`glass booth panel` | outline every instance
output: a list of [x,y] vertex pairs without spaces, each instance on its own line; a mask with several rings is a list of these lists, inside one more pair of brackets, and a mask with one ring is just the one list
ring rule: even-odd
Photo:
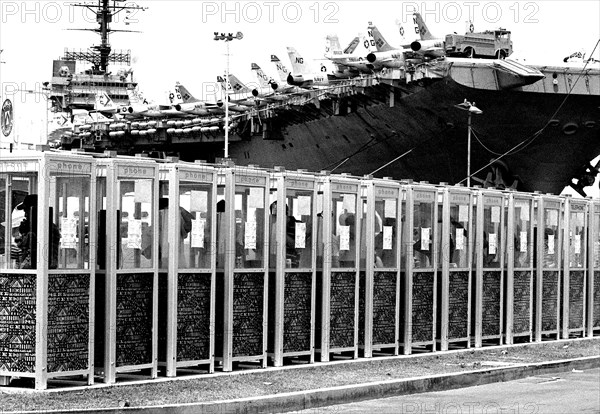
[[559,218],[560,212],[558,208],[552,208],[544,207],[543,216],[544,214],[544,234],[543,238],[544,242],[543,249],[543,268],[559,268],[559,246],[557,245],[559,240]]
[[431,202],[421,202],[414,199],[413,230],[413,240],[415,240],[413,247],[413,260],[415,269],[430,269],[433,267],[432,254],[433,246],[432,242],[434,215],[434,204]]
[[153,244],[152,219],[153,180],[149,179],[137,179],[119,181],[118,215],[117,219],[119,224],[117,235],[117,240],[119,244],[117,265],[117,269],[136,269],[152,267],[152,248]]
[[[600,269],[600,214],[596,211],[594,211],[593,216],[593,228],[591,233],[593,236],[593,269]],[[594,209],[596,210],[600,207],[594,205]]]
[[299,268],[310,268],[312,264],[312,216],[313,196],[312,192],[301,191],[288,189],[286,193],[287,202],[286,209],[287,218],[286,221],[286,267]]
[[[305,190],[288,189],[286,191],[286,201],[285,240],[285,268],[310,268],[312,265],[312,219],[313,193]],[[277,192],[273,191],[270,196],[271,200],[275,200],[269,204],[270,219],[269,244],[269,267],[273,270],[276,266],[276,258],[278,243],[276,231],[277,225]]]
[[398,241],[397,222],[397,213],[398,199],[392,199],[376,198],[375,203],[375,220],[374,224],[375,250],[375,267],[380,268],[393,268],[397,267],[397,245]]
[[333,217],[334,217],[332,240],[332,268],[352,268],[356,266],[356,249],[357,245],[356,234],[356,222],[357,194],[339,193],[334,192],[332,195]]
[[470,236],[468,232],[470,216],[470,209],[468,204],[459,204],[451,203],[450,208],[450,252],[449,250],[450,267],[455,268],[469,268],[469,246]]
[[235,253],[236,257],[235,266],[236,269],[242,269],[263,268],[265,265],[263,257],[264,246],[265,242],[263,238],[266,223],[264,221],[265,197],[265,188],[251,187],[236,185],[234,206],[235,212]]
[[[585,268],[585,234],[586,230],[585,225],[585,211],[576,211],[570,210],[569,231],[569,268]],[[572,208],[576,206],[573,204]]]
[[[13,242],[13,232],[12,217],[7,221],[8,212],[6,208],[6,198],[7,194],[6,187],[7,180],[5,176],[0,176],[0,269],[6,269],[10,259],[10,248]],[[18,223],[16,227],[18,228]]]
[[501,242],[502,238],[501,213],[501,205],[483,205],[484,212],[483,233],[483,268],[500,268],[503,251]]
[[168,270],[169,264],[169,231],[168,233],[169,219],[168,209],[169,201],[169,181],[161,180],[159,183],[159,210],[158,214],[159,236],[158,246],[159,258],[159,269],[164,272]]
[[527,200],[515,200],[514,204],[513,219],[514,219],[513,238],[514,260],[513,264],[515,268],[520,268],[529,267],[531,262],[531,257],[530,240],[532,240],[531,228],[531,201]]
[[212,189],[210,184],[204,184],[188,182],[180,182],[179,187],[179,208],[180,212],[179,219],[179,268],[183,269],[202,268],[210,268],[212,251],[210,237],[212,229],[212,218],[210,212],[210,208],[213,204],[212,195]]
[[52,221],[50,232],[48,249],[51,269],[89,269],[89,251],[90,253],[89,232],[90,198],[90,177],[79,177],[71,175],[67,177],[56,176],[51,179],[49,188],[50,194],[49,215]]
[[[37,174],[18,175],[9,174],[0,176],[0,189],[1,193],[0,202],[0,269],[36,269],[36,242],[33,236],[36,232],[37,220],[37,201],[34,209],[25,207],[24,201],[27,195],[37,191]],[[30,219],[32,214],[36,216],[35,220]]]

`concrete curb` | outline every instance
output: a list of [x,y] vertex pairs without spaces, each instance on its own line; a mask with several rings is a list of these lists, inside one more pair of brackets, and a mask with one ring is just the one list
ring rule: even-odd
[[529,364],[521,364],[517,366],[501,367],[464,372],[361,384],[265,396],[213,402],[205,402],[180,405],[170,405],[150,407],[131,407],[116,409],[85,410],[85,414],[125,413],[155,414],[172,413],[179,414],[254,413],[295,411],[345,403],[425,392],[441,391],[514,380],[537,375],[569,371],[575,369],[582,370],[600,368],[600,355],[573,359]]

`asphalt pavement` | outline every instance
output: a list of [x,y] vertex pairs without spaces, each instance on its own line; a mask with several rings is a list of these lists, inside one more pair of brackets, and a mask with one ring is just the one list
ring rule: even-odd
[[393,414],[405,413],[410,414],[495,414],[537,414],[600,413],[600,368],[585,370],[572,370],[567,372],[536,375],[507,382],[502,382],[438,392],[432,392],[369,400],[346,404],[341,404],[298,411],[294,412],[300,414],[331,414],[335,413],[354,414],[362,413]]

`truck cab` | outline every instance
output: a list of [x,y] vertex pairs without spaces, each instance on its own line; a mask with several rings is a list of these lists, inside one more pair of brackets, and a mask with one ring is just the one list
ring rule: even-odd
[[479,58],[493,58],[502,59],[512,54],[512,50],[511,31],[502,28],[498,29],[477,33],[467,33],[464,35],[450,34],[446,36],[445,43],[447,56]]

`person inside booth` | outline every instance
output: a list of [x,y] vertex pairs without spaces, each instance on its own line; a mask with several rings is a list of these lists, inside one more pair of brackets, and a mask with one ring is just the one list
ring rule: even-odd
[[[18,229],[20,237],[15,240],[15,245],[11,250],[11,257],[17,261],[17,265],[19,269],[36,269],[37,227],[38,201],[38,194],[29,194],[24,198],[23,202],[16,206],[16,210],[22,210],[25,216],[19,225]],[[56,269],[58,264],[58,252],[61,235],[57,225],[52,221],[49,237],[49,244],[48,248],[49,254],[48,269]]]
[[[160,198],[159,201],[159,255],[159,268],[166,268],[168,264],[169,234],[168,229],[168,214],[169,202],[168,198]],[[180,226],[178,246],[180,261],[180,265],[183,266],[183,262],[186,258],[183,247],[183,240],[187,238],[192,229],[192,221],[195,217],[184,208],[179,205],[180,217],[179,222]],[[151,259],[151,246],[149,242],[148,245],[142,252],[143,256]]]
[[[299,268],[299,263],[300,255],[298,251],[295,247],[295,234],[296,230],[295,225],[298,221],[294,216],[289,214],[289,206],[286,205],[286,264],[290,264],[290,267]],[[277,242],[274,236],[275,234],[277,211],[277,201],[274,201],[270,206],[270,212],[272,216],[272,225],[271,234],[272,234],[270,242],[271,246],[271,250],[270,259],[273,260],[275,255]]]

